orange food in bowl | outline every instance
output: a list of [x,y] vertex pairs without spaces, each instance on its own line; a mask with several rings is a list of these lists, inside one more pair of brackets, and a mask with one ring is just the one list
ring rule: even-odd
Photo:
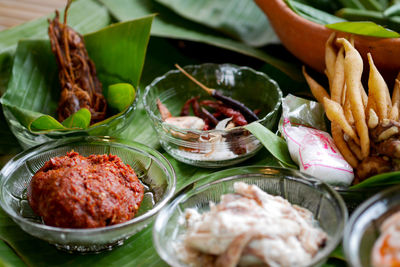
[[400,258],[398,255],[400,252],[400,247],[393,246],[393,244],[391,244],[391,238],[392,238],[390,234],[386,234],[382,240],[376,247],[373,251],[373,262],[374,266],[378,266],[385,267],[385,266],[392,267],[399,267],[400,265]]
[[125,165],[117,155],[92,155],[85,157],[76,152],[72,151],[65,156],[55,157],[46,162],[32,178],[27,190],[29,204],[35,213],[41,217],[46,225],[67,228],[88,228],[103,227],[125,222],[133,218],[137,212],[143,199],[144,193],[144,188],[134,171],[129,165]]
[[398,212],[388,218],[382,225],[379,229],[383,232],[375,243],[371,254],[372,264],[375,267],[400,267],[400,225],[399,221],[400,217],[400,212]]

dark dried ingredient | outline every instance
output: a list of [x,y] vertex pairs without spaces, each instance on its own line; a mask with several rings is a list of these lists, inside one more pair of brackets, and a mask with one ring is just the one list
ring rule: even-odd
[[192,105],[193,101],[194,101],[199,97],[193,97],[189,99],[185,102],[185,103],[181,110],[180,115],[181,116],[188,116],[190,112],[190,108]]
[[198,101],[195,97],[191,103],[192,109],[195,116],[200,118],[204,120],[205,125],[203,129],[203,131],[207,131],[211,129],[211,127],[209,123],[209,121],[204,118],[204,114],[202,112]]
[[356,180],[353,182],[356,184],[366,179],[367,178],[380,173],[388,172],[392,170],[392,166],[391,161],[389,158],[380,156],[370,156],[366,158],[360,163],[359,163],[356,169]]
[[385,155],[391,158],[395,158],[400,159],[400,140],[397,138],[391,138],[374,145],[375,149],[378,154]]
[[201,118],[202,114],[201,115],[201,110],[200,105],[197,99],[195,98],[193,102],[192,100],[192,108],[194,115]]
[[224,95],[222,93],[215,89],[206,87],[206,86],[201,83],[191,75],[188,73],[177,64],[175,64],[176,68],[178,68],[181,72],[195,83],[204,90],[210,95],[216,99],[219,100],[227,106],[229,107],[237,110],[246,118],[248,122],[251,122],[259,120],[258,116],[252,111],[244,104],[239,101]]
[[223,105],[224,104],[220,101],[206,100],[202,100],[200,103],[200,105],[210,107],[210,108],[217,109],[217,108],[219,105]]
[[246,106],[242,103],[239,101],[223,95],[223,94],[216,90],[215,89],[212,95],[215,99],[222,101],[225,105],[237,110],[250,122],[256,121],[259,120],[258,116]]
[[58,112],[58,120],[62,121],[82,108],[87,108],[91,113],[91,123],[93,123],[104,120],[106,116],[107,103],[102,93],[102,86],[97,77],[94,63],[90,60],[82,36],[67,25],[67,14],[71,1],[68,1],[64,14],[64,23],[60,23],[58,10],[54,19],[49,21],[49,25],[48,32],[52,50],[55,55],[59,69],[59,78],[61,86],[61,96],[58,105],[57,114]]
[[248,124],[245,118],[240,112],[228,107],[224,106],[219,106],[217,110],[224,114],[224,115],[228,117],[232,117],[232,120],[236,125],[243,126]]
[[217,112],[212,113],[212,114],[216,119],[220,120],[224,118],[223,114],[217,111]]
[[232,117],[232,121],[236,124],[235,125],[243,126],[248,124],[245,118],[242,114],[242,113],[238,111],[224,105],[219,102],[211,101],[207,100],[205,101],[201,101],[200,105],[208,106],[217,110],[217,112],[221,113],[225,116],[229,118],[230,117]]
[[209,123],[207,124],[215,126],[219,123],[218,119],[215,118],[209,111],[202,107],[201,110],[202,114],[203,112],[204,118],[202,119],[206,119]]
[[202,130],[209,130],[217,125],[219,121],[209,112],[200,106],[199,101],[198,103],[198,98],[195,98],[192,102],[192,107],[194,115],[203,119],[205,123],[206,124],[204,129]]
[[261,109],[256,109],[252,112],[258,116],[261,112]]
[[224,136],[225,137],[231,151],[238,155],[244,154],[247,152],[246,145],[242,144],[241,139],[244,137],[242,136],[246,136],[250,135],[250,132],[242,128],[235,128],[237,129],[232,129],[227,132]]
[[393,120],[386,119],[381,122],[373,129],[371,129],[369,133],[371,141],[371,155],[363,160],[356,168],[356,179],[354,183],[360,182],[371,176],[386,172],[398,170],[399,168],[398,159],[400,159],[400,142],[399,138],[400,134],[400,123]]
[[[400,134],[400,123],[396,121],[386,119],[379,123],[378,126],[371,130],[370,129],[370,134],[371,140],[375,143],[382,141],[383,140],[379,140],[379,138],[383,132],[384,133],[387,130],[393,127],[399,128],[398,129]],[[394,135],[397,136],[399,136],[399,134]],[[393,137],[395,136],[390,136]]]

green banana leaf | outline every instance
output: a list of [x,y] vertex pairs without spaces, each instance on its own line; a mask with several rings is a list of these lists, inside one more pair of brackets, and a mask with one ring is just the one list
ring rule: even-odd
[[373,22],[338,22],[340,23],[327,24],[326,27],[335,30],[354,34],[384,38],[396,38],[400,37],[400,34],[394,31],[385,28]]
[[347,266],[346,260],[343,252],[343,248],[341,244],[330,254],[328,261],[321,266],[324,267],[336,267]]
[[13,251],[4,241],[0,241],[0,266],[3,267],[14,267],[25,266],[24,262],[16,255]]
[[[76,115],[71,115],[81,119],[78,124],[70,124],[71,121],[78,122],[70,117],[64,125],[54,119],[60,94],[60,87],[58,77],[58,68],[48,40],[29,40],[19,42],[12,70],[12,75],[6,92],[1,99],[1,103],[11,111],[16,119],[24,126],[32,131],[68,130],[78,127],[85,127],[90,119],[87,112],[82,111]],[[137,88],[144,63],[153,15],[142,18],[109,26],[101,30],[84,36],[86,45],[89,55],[96,65],[98,76],[104,88],[114,83],[127,82]],[[116,102],[116,98],[124,98],[123,105],[117,108],[119,113],[133,103],[135,95],[132,87],[120,86],[118,90],[105,90],[105,96],[110,98],[111,102]],[[87,117],[82,118],[82,114]]]
[[331,254],[330,256],[333,258],[334,258],[345,261],[345,257],[343,252],[343,248],[342,245],[339,245]]
[[347,2],[349,0],[333,0],[335,1],[329,0],[295,0],[298,2],[311,6],[320,10],[323,11],[330,13],[334,13],[334,12],[342,7],[341,1]]
[[205,0],[201,1],[193,0],[155,0],[169,8],[181,16],[185,18],[210,27],[218,30],[240,41],[249,45],[259,47],[271,43],[279,43],[279,40],[269,23],[265,15],[252,0]]
[[[47,115],[39,115],[39,117],[38,117],[31,122],[26,125],[27,128],[33,132],[47,131],[54,130],[62,130],[66,128],[66,127],[51,116]],[[79,116],[79,111],[69,117],[66,125],[68,125],[72,118],[78,112],[77,116]],[[27,111],[29,117],[30,112],[29,110],[25,110]],[[20,115],[24,116],[24,113]],[[22,120],[26,121],[25,119]]]
[[388,3],[387,1],[367,0],[340,0],[343,9],[339,9],[339,5],[334,1],[330,1],[332,5],[328,8],[325,8],[325,4],[320,4],[324,1],[300,0],[284,0],[287,4],[294,12],[310,21],[326,26],[331,29],[348,33],[381,38],[398,38],[400,35],[394,31],[400,30],[399,26],[400,18],[396,15],[399,11],[399,7],[395,5],[389,8],[384,11]]
[[291,168],[297,168],[297,166],[292,160],[288,148],[286,141],[282,138],[273,133],[273,132],[256,121],[244,127],[249,131],[256,137],[257,137],[267,150],[277,159],[285,165]]
[[[54,13],[44,17],[40,18],[6,30],[0,31],[0,95],[4,93],[10,74],[12,64],[12,60],[18,41],[22,39],[41,38],[47,38],[47,28],[48,24],[47,19],[54,17]],[[110,17],[105,7],[100,5],[95,0],[78,0],[73,2],[68,12],[68,24],[77,31],[83,34],[103,28],[110,23]],[[63,10],[59,13],[63,18]]]
[[327,24],[341,22],[346,20],[333,15],[315,8],[306,4],[304,4],[295,0],[285,0],[285,1],[290,8],[299,15],[307,19],[316,23],[324,25]]
[[70,116],[62,122],[62,125],[67,128],[78,128],[83,129],[88,127],[90,123],[91,115],[90,111],[88,109],[84,108],[83,108],[78,111]]
[[396,172],[391,172],[379,174],[371,177],[354,186],[350,187],[351,190],[365,189],[368,188],[387,187],[387,186],[400,184],[400,171],[394,171]]
[[256,49],[245,44],[224,36],[219,32],[185,19],[173,13],[173,12],[161,5],[156,3],[152,0],[100,0],[118,20],[123,21],[154,13],[158,14],[153,23],[151,32],[152,36],[178,39],[204,43],[222,48],[231,50],[244,55],[259,59],[272,65],[276,68],[285,73],[294,80],[303,81],[304,79],[301,74],[299,65],[277,57],[267,49]]
[[[6,154],[10,154],[14,152],[18,152],[20,149],[20,147],[16,139],[9,129],[3,113],[2,108],[0,108],[0,137],[1,135],[0,142],[0,155]],[[1,163],[1,159],[0,161],[0,166],[4,165],[2,164]]]

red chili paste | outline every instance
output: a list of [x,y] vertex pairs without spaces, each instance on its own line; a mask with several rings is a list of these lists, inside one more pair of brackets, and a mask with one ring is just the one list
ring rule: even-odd
[[28,189],[28,201],[34,212],[43,218],[46,225],[69,228],[86,228],[101,227],[121,223],[132,219],[138,210],[144,194],[144,188],[138,179],[134,171],[129,165],[125,165],[119,157],[114,155],[92,155],[88,157],[84,157],[75,152],[70,152],[65,156],[52,158],[33,176]]

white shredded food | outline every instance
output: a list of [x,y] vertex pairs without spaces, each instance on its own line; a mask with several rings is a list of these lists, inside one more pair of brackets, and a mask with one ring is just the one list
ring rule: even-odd
[[195,209],[186,209],[185,214],[185,223],[188,230],[175,247],[182,261],[191,266],[246,266],[258,264],[266,264],[271,267],[278,266],[307,266],[321,247],[326,243],[327,235],[319,228],[314,226],[312,213],[308,210],[295,205],[291,205],[288,201],[278,196],[269,195],[256,186],[246,184],[238,181],[234,186],[235,194],[222,195],[220,203],[216,205],[211,203],[209,212],[199,214]]

